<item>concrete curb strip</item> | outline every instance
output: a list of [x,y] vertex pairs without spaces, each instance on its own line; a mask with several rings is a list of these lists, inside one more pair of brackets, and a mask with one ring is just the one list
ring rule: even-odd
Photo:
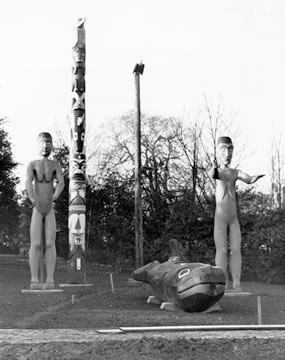
[[93,330],[53,329],[36,330],[28,329],[0,329],[0,344],[33,344],[57,342],[86,343],[93,343],[97,341],[110,341],[117,340],[122,341],[132,339],[139,339],[143,337],[160,338],[162,337],[171,340],[179,338],[194,339],[246,339],[250,338],[267,339],[280,339],[285,340],[285,330],[238,330],[234,331],[230,330],[216,331],[175,331],[133,332],[126,332],[116,333],[119,329],[109,329],[107,333],[99,333],[100,330]]

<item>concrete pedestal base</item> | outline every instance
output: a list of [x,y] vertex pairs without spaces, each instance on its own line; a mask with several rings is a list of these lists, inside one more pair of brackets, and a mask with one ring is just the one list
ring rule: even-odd
[[33,294],[46,293],[59,293],[63,292],[63,290],[54,288],[54,284],[44,283],[34,283],[30,285],[30,289],[22,289],[21,293],[29,293]]

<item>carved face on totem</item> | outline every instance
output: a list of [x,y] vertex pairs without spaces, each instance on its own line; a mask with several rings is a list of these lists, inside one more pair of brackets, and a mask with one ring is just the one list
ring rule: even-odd
[[230,165],[232,158],[233,152],[234,146],[233,148],[232,140],[228,137],[221,137],[218,139],[218,143],[216,152],[218,165],[221,166],[227,167]]
[[[75,74],[73,80],[72,87],[72,91],[78,93],[78,92],[82,93],[85,92],[85,81],[84,76],[83,76],[80,74]],[[85,109],[85,104],[84,107]]]
[[85,60],[85,51],[84,47],[81,47],[77,46],[79,47],[75,47],[73,51],[73,56],[74,62],[84,62]]
[[48,158],[52,150],[53,146],[52,137],[49,133],[45,132],[43,132],[38,135],[37,142],[38,152],[41,157]]
[[73,74],[77,74],[80,73],[81,75],[85,75],[85,48],[81,47],[74,47],[73,52],[73,58],[74,62],[73,69]]
[[71,172],[70,176],[73,181],[84,182],[85,182],[86,161],[86,157],[85,154],[81,154],[83,153],[79,154],[74,154],[73,158],[71,160],[71,168],[70,170]]

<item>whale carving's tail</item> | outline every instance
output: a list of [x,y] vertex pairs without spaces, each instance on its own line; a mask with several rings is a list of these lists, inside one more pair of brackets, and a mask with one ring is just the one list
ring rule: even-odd
[[155,260],[133,271],[132,276],[134,280],[141,281],[147,283],[149,283],[148,278],[148,273],[153,269],[159,265],[160,265],[160,262],[156,260]]

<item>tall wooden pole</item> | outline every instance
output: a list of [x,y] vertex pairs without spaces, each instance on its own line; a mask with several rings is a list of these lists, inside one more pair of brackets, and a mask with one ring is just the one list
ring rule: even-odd
[[86,161],[85,138],[86,117],[85,116],[85,61],[86,57],[84,19],[79,19],[77,26],[77,35],[76,42],[72,49],[73,62],[72,71],[72,96],[71,119],[72,119],[71,130],[70,162],[69,175],[69,216],[68,220],[69,234],[69,261],[70,267],[69,278],[69,283],[85,283],[86,279],[85,274],[85,239],[86,217]]
[[143,75],[144,66],[141,62],[140,64],[136,64],[133,72],[135,77],[136,104],[136,139],[135,162],[135,264],[136,268],[143,266],[143,242],[142,219],[142,210],[141,187],[141,121],[140,98],[140,75]]

